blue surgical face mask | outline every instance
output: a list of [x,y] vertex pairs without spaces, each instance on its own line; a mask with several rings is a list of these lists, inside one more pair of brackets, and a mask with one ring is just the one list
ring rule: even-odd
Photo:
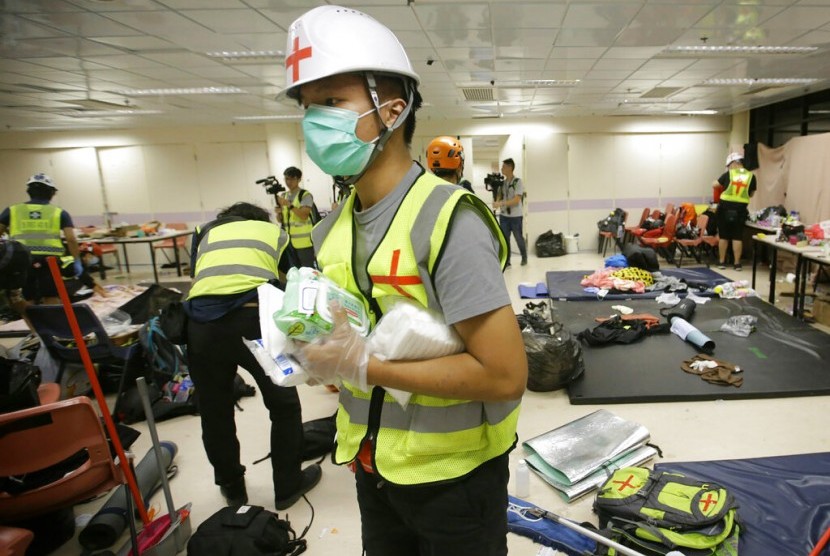
[[[354,176],[360,174],[365,168],[373,151],[377,137],[369,142],[364,142],[356,136],[356,127],[361,118],[377,110],[373,108],[361,114],[345,109],[319,105],[310,105],[306,111],[302,124],[306,145],[306,152],[315,164],[328,175]],[[386,106],[387,102],[380,106]]]

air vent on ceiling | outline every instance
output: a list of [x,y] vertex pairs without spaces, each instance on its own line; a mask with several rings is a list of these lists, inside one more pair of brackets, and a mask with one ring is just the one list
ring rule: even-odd
[[478,88],[462,88],[462,92],[466,100],[471,101],[491,101],[495,100],[492,87],[480,87]]
[[15,83],[16,86],[41,92],[54,93],[61,93],[68,92],[77,93],[81,89],[73,88],[53,88],[30,84],[20,83]]
[[749,96],[758,94],[762,92],[768,91],[774,89],[779,89],[783,86],[777,86],[771,85],[773,86],[765,86],[754,88],[742,94],[742,96]]
[[502,114],[491,114],[489,115],[474,115],[473,114],[472,119],[498,119],[502,118]]
[[681,87],[656,87],[639,96],[639,98],[664,98],[669,96],[675,93],[681,89]]

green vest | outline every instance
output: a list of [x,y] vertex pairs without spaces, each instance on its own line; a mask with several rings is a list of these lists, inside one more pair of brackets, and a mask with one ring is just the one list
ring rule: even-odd
[[749,187],[753,176],[752,172],[743,168],[733,169],[729,170],[730,185],[721,193],[720,198],[722,200],[748,204],[750,200],[749,191]]
[[[422,394],[413,394],[405,410],[379,386],[367,393],[345,382],[340,394],[337,422],[338,437],[335,463],[344,464],[354,460],[364,439],[371,434],[374,441],[374,471],[394,484],[413,485],[455,479],[469,473],[485,462],[507,452],[515,443],[520,401],[490,402],[440,398]],[[369,260],[367,268],[372,284],[369,296],[358,289],[352,265],[354,195],[350,196],[340,210],[318,224],[324,237],[318,252],[318,260],[324,274],[363,300],[373,325],[394,297],[407,296],[425,307],[441,309],[432,286],[433,273],[443,251],[447,232],[460,205],[465,203],[480,213],[499,242],[502,265],[506,262],[507,246],[492,213],[482,201],[462,188],[453,186],[430,173],[423,173],[406,194],[384,238]],[[369,422],[379,424],[370,431]]]
[[10,227],[9,231],[10,239],[15,240],[26,246],[32,255],[51,255],[62,256],[65,251],[61,238],[61,229],[60,224],[62,209],[51,205],[29,204],[18,204],[10,207]]
[[301,199],[306,194],[305,190],[300,189],[290,205],[282,208],[282,212],[283,222],[291,240],[291,245],[297,249],[304,249],[312,247],[312,238],[311,234],[313,227],[311,216],[304,220],[300,220],[291,212],[291,208],[302,208]]
[[208,295],[231,295],[249,291],[270,280],[278,279],[278,262],[288,242],[287,235],[274,224],[258,221],[247,220],[230,222],[210,228],[198,244],[198,254],[195,267],[194,281],[187,299]]

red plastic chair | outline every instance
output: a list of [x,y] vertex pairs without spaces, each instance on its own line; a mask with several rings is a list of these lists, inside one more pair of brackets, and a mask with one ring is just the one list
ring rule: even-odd
[[646,230],[642,227],[645,221],[648,217],[650,212],[650,208],[644,208],[639,221],[637,225],[625,227],[625,232],[623,240],[625,242],[629,241],[633,241],[633,238],[637,238],[641,237]]
[[65,400],[0,415],[0,477],[27,477],[57,465],[80,453],[87,458],[81,464],[48,483],[28,489],[10,489],[0,492],[0,522],[18,521],[72,506],[119,486],[124,482],[123,472],[115,465],[110,453],[109,444],[99,417],[89,397],[79,396]]
[[25,556],[27,550],[34,537],[32,531],[15,527],[4,526],[0,526],[0,556]]
[[677,216],[675,211],[666,217],[662,235],[658,237],[641,237],[640,240],[641,245],[653,248],[657,253],[662,256],[670,263],[674,264],[674,252],[676,248],[675,239]]
[[[704,236],[708,222],[708,215],[703,214],[697,217],[697,222],[696,226],[698,233],[698,237],[691,239],[683,239],[675,238],[675,240],[680,256],[676,264],[678,267],[682,266],[684,256],[688,256],[692,257],[699,263],[701,263],[702,246],[704,245]],[[709,266],[707,262],[707,267]]]
[[[606,254],[607,248],[609,242],[613,243],[614,247],[614,252],[616,252],[617,246],[621,248],[623,237],[618,237],[616,233],[611,231],[599,231],[599,239],[598,252],[601,252],[604,258]],[[627,221],[628,212],[626,210],[623,214],[622,229],[625,230],[625,225]]]

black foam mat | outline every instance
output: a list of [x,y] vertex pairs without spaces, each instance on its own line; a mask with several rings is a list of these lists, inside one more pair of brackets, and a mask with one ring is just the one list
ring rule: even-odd
[[730,460],[681,463],[670,462],[654,464],[655,470],[679,472],[697,479],[722,485],[733,495],[738,503],[738,516],[742,526],[738,553],[744,555],[808,555],[830,524],[830,452],[819,453]]
[[[694,347],[674,334],[647,336],[632,344],[591,347],[583,344],[585,373],[568,387],[570,402],[575,405],[789,397],[823,395],[830,394],[830,336],[777,309],[756,297],[733,300],[714,298],[705,304],[698,305],[690,323],[715,341],[714,357],[735,364],[745,370],[742,387],[713,385],[681,370],[680,365],[698,353]],[[611,306],[621,302],[569,302],[553,301],[555,316],[574,334],[597,325],[595,317],[610,316],[616,312]],[[745,339],[719,330],[728,317],[742,314],[755,315],[758,319],[756,330]],[[638,313],[650,313],[658,317],[661,305],[652,300],[631,300],[622,303]]]
[[[570,270],[568,271],[550,271],[546,273],[547,288],[551,299],[555,299],[575,301],[584,300],[597,300],[597,295],[590,293],[586,293],[580,282],[586,275],[590,275],[595,271],[587,270]],[[694,290],[696,295],[709,297],[714,295],[712,288],[717,285],[732,281],[726,277],[707,267],[690,267],[686,268],[669,268],[659,270],[662,274],[680,279],[691,283],[707,285],[707,290]],[[647,291],[643,293],[625,292],[610,292],[603,298],[607,300],[636,299],[653,299],[660,295],[663,291]],[[678,292],[679,297],[684,297],[686,292]]]

